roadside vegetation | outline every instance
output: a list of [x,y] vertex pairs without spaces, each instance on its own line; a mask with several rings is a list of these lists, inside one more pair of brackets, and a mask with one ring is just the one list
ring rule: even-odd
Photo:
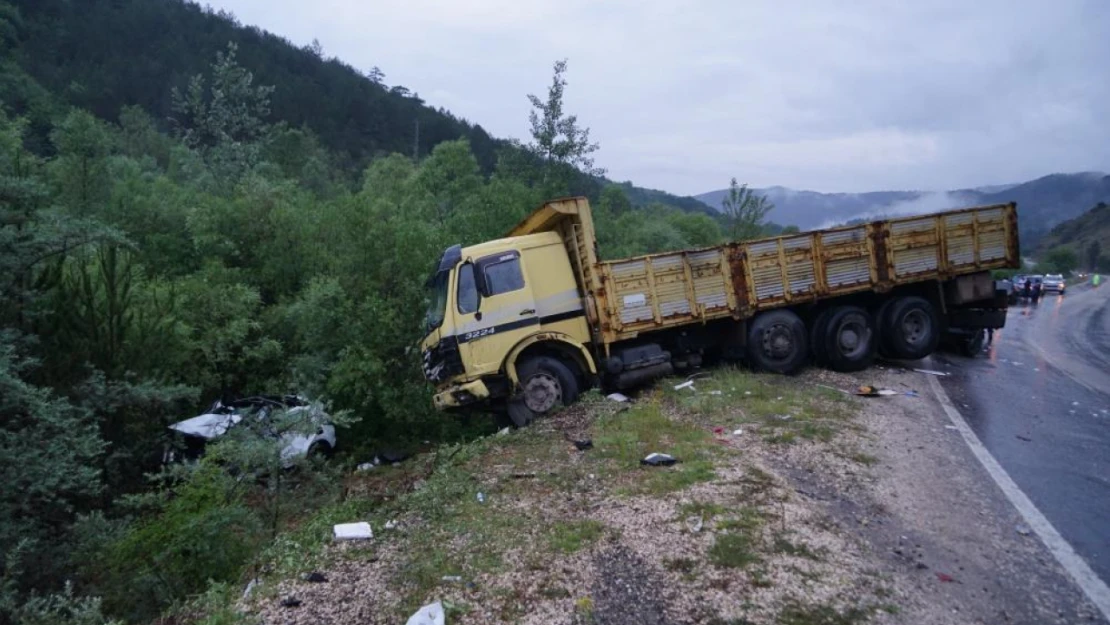
[[[95,114],[66,104],[71,94],[47,91],[25,69],[47,60],[34,52],[53,23],[24,19],[18,9],[0,0],[0,84],[0,298],[0,546],[0,622],[96,623],[108,617],[142,624],[201,596],[209,601],[261,567],[302,561],[289,542],[363,509],[341,476],[385,447],[416,451],[492,433],[488,419],[462,419],[433,412],[416,347],[421,336],[427,272],[446,246],[497,237],[548,197],[585,192],[593,199],[603,254],[624,255],[720,243],[729,220],[661,204],[633,205],[623,185],[608,185],[590,158],[597,147],[561,106],[567,64],[559,62],[546,94],[535,98],[534,133],[529,143],[503,142],[487,167],[491,146],[458,139],[407,155],[380,153],[362,160],[331,150],[309,127],[277,121],[274,97],[291,86],[261,84],[240,57],[254,54],[230,44],[200,73],[159,96],[172,110],[169,120],[134,105]],[[263,436],[219,446],[197,465],[162,470],[167,425],[201,413],[212,401],[263,393],[294,393],[323,403],[337,420],[340,455],[330,464],[304,462],[292,472],[279,461],[280,450]],[[692,452],[681,479],[627,487],[663,492],[712,477],[701,440],[678,441]],[[565,554],[606,535],[599,527],[571,523],[542,541]],[[426,481],[450,499],[475,483],[462,475]],[[457,566],[496,566],[478,543],[473,556]],[[409,573],[418,586],[431,569],[414,564]],[[614,424],[613,440],[639,435]],[[460,135],[485,136],[460,123]]]

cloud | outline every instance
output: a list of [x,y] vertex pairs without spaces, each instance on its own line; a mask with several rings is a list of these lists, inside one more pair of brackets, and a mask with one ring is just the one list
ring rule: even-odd
[[359,0],[210,0],[214,5],[302,45],[318,37],[326,51],[361,69],[380,66],[389,84],[400,84],[503,137],[527,138],[528,93],[543,93],[549,81],[552,60],[569,57],[567,110],[576,113],[602,147],[598,161],[613,177],[686,194],[722,187],[732,175],[758,186],[780,185],[826,191],[852,191],[887,188],[940,189],[1016,181],[1058,171],[1110,170],[1109,76],[1110,2],[1095,0],[1009,0],[829,3],[817,0],[752,0],[746,1],[588,0],[415,0],[405,3],[363,2]]

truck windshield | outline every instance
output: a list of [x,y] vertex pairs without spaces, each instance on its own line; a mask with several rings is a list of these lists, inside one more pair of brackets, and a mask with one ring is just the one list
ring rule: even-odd
[[444,320],[448,298],[449,270],[439,271],[426,282],[428,305],[425,320],[426,331],[430,332],[440,326]]

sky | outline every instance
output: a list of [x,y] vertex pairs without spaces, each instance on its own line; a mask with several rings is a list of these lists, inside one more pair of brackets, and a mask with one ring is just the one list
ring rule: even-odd
[[554,60],[568,58],[566,107],[601,145],[595,159],[612,179],[686,195],[726,187],[732,176],[755,187],[780,186],[829,192],[954,189],[1022,181],[1057,172],[1110,171],[1110,0],[963,0],[826,2],[822,0],[393,0],[207,0],[207,4],[304,46],[317,39],[325,52],[361,70],[380,67],[388,85],[404,85],[434,107],[443,107],[503,138],[529,139],[527,94],[546,95]]

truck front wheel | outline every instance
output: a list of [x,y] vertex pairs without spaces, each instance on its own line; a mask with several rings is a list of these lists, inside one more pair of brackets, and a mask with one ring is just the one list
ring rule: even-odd
[[749,361],[754,368],[767,371],[786,374],[795,372],[804,366],[808,355],[808,338],[804,322],[794,312],[787,310],[774,310],[758,315],[750,325],[747,340],[747,352]]
[[525,427],[537,418],[549,414],[558,408],[572,403],[578,398],[578,385],[576,377],[567,366],[555,358],[541,356],[528,358],[517,367],[519,386],[519,390],[508,401],[508,415],[516,427]]
[[898,299],[891,304],[882,323],[884,338],[894,357],[911,360],[921,359],[935,351],[940,338],[940,320],[935,308],[928,300],[915,296],[906,296]]

